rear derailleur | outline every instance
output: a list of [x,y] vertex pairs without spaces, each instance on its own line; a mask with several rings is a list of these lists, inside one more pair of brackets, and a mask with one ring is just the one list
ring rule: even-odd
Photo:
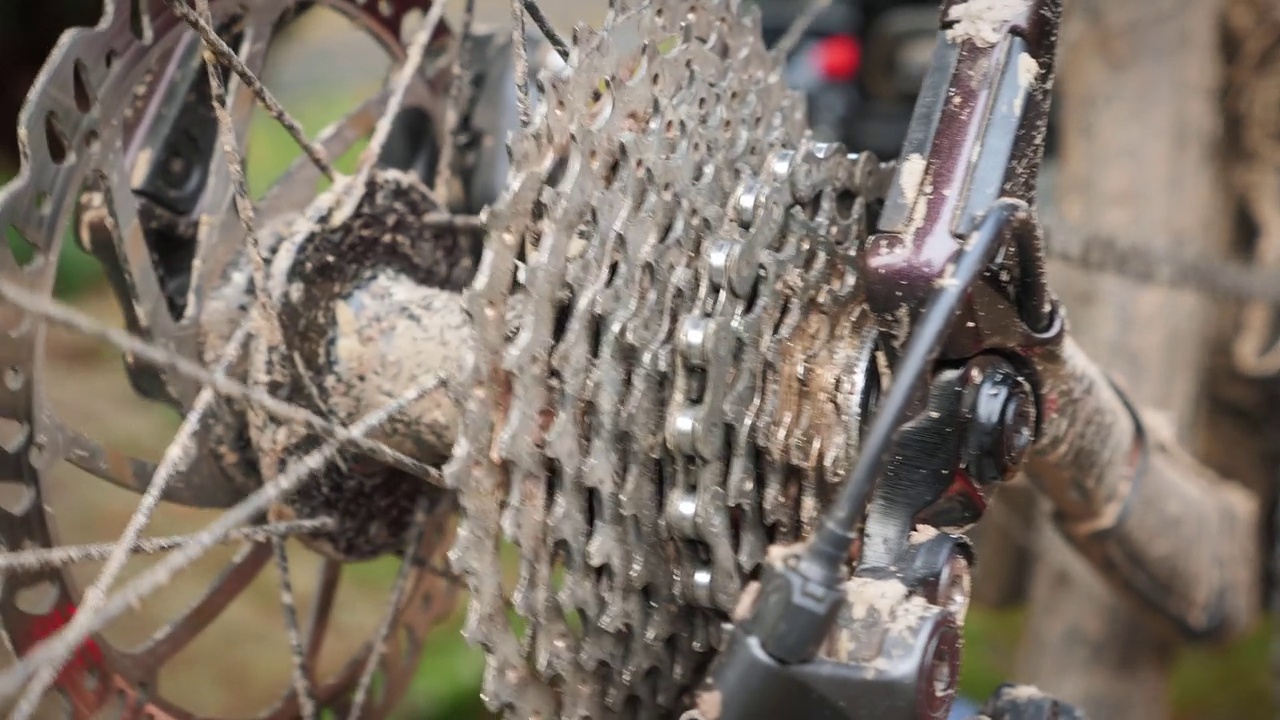
[[[972,552],[959,532],[979,519],[994,488],[1022,471],[1050,502],[1057,530],[1115,587],[1188,639],[1224,638],[1246,630],[1257,617],[1258,580],[1247,557],[1256,551],[1257,502],[1216,476],[1150,425],[1068,335],[1064,313],[1045,284],[1043,232],[1032,209],[1042,159],[1061,0],[1030,0],[1003,17],[973,12],[962,2],[944,3],[939,40],[877,228],[859,255],[867,302],[879,321],[894,370],[862,440],[858,459],[807,544],[775,556],[758,584],[746,594],[729,639],[698,694],[695,716],[733,720],[795,717],[810,720],[939,720],[948,716],[955,696]],[[984,712],[986,718],[1081,718],[1080,713],[1029,688],[1007,686],[996,693]],[[1168,543],[1168,527],[1180,527],[1176,550]]]

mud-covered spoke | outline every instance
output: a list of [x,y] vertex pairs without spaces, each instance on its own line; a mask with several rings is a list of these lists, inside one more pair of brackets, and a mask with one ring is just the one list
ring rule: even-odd
[[[317,185],[323,175],[309,157],[303,156],[295,159],[285,171],[266,192],[259,204],[259,215],[267,221],[304,207],[315,197]],[[343,117],[327,126],[316,138],[316,143],[331,157],[340,157],[369,135],[386,109],[390,93],[389,89],[384,89],[376,95],[364,101]]]
[[313,720],[316,716],[316,700],[303,646],[298,617],[297,605],[294,594],[286,544],[282,538],[272,538],[272,549],[280,585],[281,610],[290,645],[291,663],[291,678],[302,716],[306,720]]
[[[269,55],[281,9],[280,4],[268,2],[250,6],[234,26],[220,35],[206,35],[204,28],[208,26],[207,3],[196,3],[197,15],[205,15],[198,29],[205,73],[200,74],[216,120],[216,132],[222,152],[214,154],[209,170],[206,210],[220,218],[228,200],[234,201],[239,183],[243,181],[243,170],[236,170],[243,162],[255,108],[262,104],[272,118],[286,128],[295,141],[305,148],[313,147],[299,124],[280,104],[260,80]],[[327,173],[332,173],[327,155],[304,152],[304,156]],[[227,154],[229,138],[239,158],[237,163],[231,162]],[[224,123],[230,126],[229,130],[222,127]]]
[[[48,548],[36,548],[0,554],[0,574],[17,574],[36,573],[51,569],[59,569],[82,563],[105,560],[116,546],[115,541],[75,545],[66,545]],[[270,540],[321,533],[332,529],[333,522],[325,517],[316,519],[295,520],[242,527],[228,533],[221,541],[225,543],[244,542],[259,543]],[[130,553],[137,555],[154,555],[179,549],[198,539],[196,533],[142,538],[131,544]]]
[[227,44],[201,16],[201,12],[207,12],[208,3],[198,4],[194,9],[183,0],[164,0],[170,9],[194,29],[202,38],[206,47],[219,63],[233,72],[247,90],[251,92],[276,121],[280,123],[309,158],[329,177],[333,176],[331,164],[326,154],[307,139],[301,125],[284,108],[265,86],[251,68],[247,66],[238,53]]
[[[201,390],[159,463],[150,483],[131,516],[115,547],[108,555],[100,572],[82,597],[78,612],[67,628],[91,627],[107,600],[107,594],[131,556],[132,549],[149,523],[169,483],[184,470],[195,447],[196,434],[213,404],[216,395],[210,386]],[[54,681],[73,651],[74,647],[55,655],[37,672],[21,698],[14,714],[15,720],[24,720],[34,712],[43,694]],[[225,378],[228,371],[238,358],[248,335],[248,325],[244,324],[228,342],[213,373],[214,378]]]
[[[362,151],[355,176],[348,181],[343,201],[336,211],[336,216],[344,217],[350,214],[363,197],[371,174],[387,146],[397,117],[404,106],[414,79],[420,76],[429,43],[442,19],[446,2],[433,3],[409,44],[401,64],[391,75],[387,107],[375,126],[368,146]],[[443,203],[436,197],[437,204],[443,207]]]
[[[304,143],[314,150],[316,145],[308,141],[298,121],[279,104],[266,88],[261,79],[276,36],[283,6],[273,3],[261,3],[247,6],[246,13],[235,30],[239,42],[236,51],[240,69],[231,69],[236,77],[228,83],[229,106],[237,127],[242,134],[239,138],[242,142],[246,140],[249,122],[253,108],[260,102],[259,97],[265,97],[275,109],[269,111],[275,120],[288,128],[292,126],[299,135],[295,142]],[[319,160],[327,164],[328,157],[322,152],[318,152]]]
[[466,0],[462,19],[453,51],[454,59],[452,64],[448,99],[445,111],[444,141],[437,167],[436,175],[432,184],[434,191],[441,197],[448,197],[448,182],[453,173],[453,159],[455,150],[461,141],[459,134],[461,116],[465,106],[469,103],[472,69],[467,62],[473,40],[472,35],[475,16],[475,0]]
[[118,275],[112,278],[125,316],[126,326],[143,337],[151,337],[173,327],[173,321],[166,305],[165,294],[143,227],[139,200],[135,195],[122,165],[98,174],[94,183],[96,188],[82,196],[79,226],[81,241],[110,268],[114,269]]
[[568,60],[569,55],[568,46],[555,30],[537,0],[516,0],[534,23],[537,28],[562,60]]
[[322,652],[329,621],[339,586],[343,567],[339,562],[327,558],[324,563],[316,582],[315,602],[307,622],[304,644],[304,658],[305,666],[312,669],[316,667]]
[[405,547],[404,557],[398,572],[383,616],[380,621],[353,696],[348,720],[360,720],[375,675],[387,651],[387,644],[392,628],[410,589],[414,571],[418,563],[430,516],[425,500],[417,508]]

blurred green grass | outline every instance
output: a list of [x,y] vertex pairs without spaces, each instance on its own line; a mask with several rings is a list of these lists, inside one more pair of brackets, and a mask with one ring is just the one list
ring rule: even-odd
[[[1174,675],[1173,698],[1177,720],[1202,719],[1260,720],[1274,715],[1268,680],[1270,621],[1247,638],[1225,647],[1197,647],[1181,650]],[[461,606],[448,623],[431,636],[418,674],[396,718],[427,720],[469,720],[487,717],[478,696],[483,663],[481,652],[468,646],[459,634],[464,612]],[[974,607],[965,628],[965,658],[961,681],[961,693],[970,698],[983,698],[1005,679],[1015,675],[1013,665],[1024,617],[1022,610],[995,610]],[[296,146],[280,126],[260,113],[252,127],[246,161],[251,191],[257,198],[300,154]],[[60,298],[74,300],[102,283],[102,273],[95,260],[82,251],[70,235],[63,243],[55,291]],[[354,103],[350,97],[330,97],[289,104],[302,125],[312,136]],[[353,575],[382,583],[394,572],[394,563],[365,563],[351,568]],[[350,172],[363,145],[358,145],[334,163],[341,171]],[[8,228],[10,244],[23,262],[30,258],[30,248]],[[4,168],[0,166],[0,182],[8,178]]]

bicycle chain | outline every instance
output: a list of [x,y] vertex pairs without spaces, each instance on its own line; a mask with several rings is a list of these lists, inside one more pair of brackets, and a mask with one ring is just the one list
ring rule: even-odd
[[[513,717],[653,716],[680,706],[721,640],[723,624],[769,544],[803,537],[855,451],[875,334],[851,262],[872,221],[869,203],[882,195],[890,172],[871,156],[850,159],[839,146],[814,144],[806,135],[802,96],[786,89],[774,58],[763,48],[756,11],[747,14],[736,0],[654,0],[610,15],[600,32],[577,31],[566,73],[540,76],[542,100],[530,125],[512,139],[509,188],[490,212],[486,251],[467,301],[475,326],[476,348],[460,435],[445,477],[459,492],[463,518],[452,557],[472,589],[466,635],[486,650],[485,699]],[[501,578],[503,540],[515,545],[519,576],[509,598]]]

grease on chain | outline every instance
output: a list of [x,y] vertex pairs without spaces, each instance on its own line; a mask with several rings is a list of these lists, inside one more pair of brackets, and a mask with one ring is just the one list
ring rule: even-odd
[[[856,427],[874,335],[852,267],[853,254],[871,223],[867,201],[883,191],[889,173],[871,156],[851,160],[839,146],[813,145],[804,134],[803,98],[787,89],[761,39],[758,19],[733,2],[656,0],[612,13],[600,33],[579,32],[564,77],[543,76],[543,103],[512,143],[512,175],[506,194],[492,209],[486,251],[468,299],[477,347],[460,432],[445,478],[459,491],[463,519],[452,557],[472,589],[467,635],[486,650],[485,697],[512,717],[669,716],[704,671],[742,587],[771,543],[803,537],[857,448]],[[520,578],[511,592],[502,586],[500,549],[505,540],[517,548]],[[518,638],[509,612],[525,621]]]

